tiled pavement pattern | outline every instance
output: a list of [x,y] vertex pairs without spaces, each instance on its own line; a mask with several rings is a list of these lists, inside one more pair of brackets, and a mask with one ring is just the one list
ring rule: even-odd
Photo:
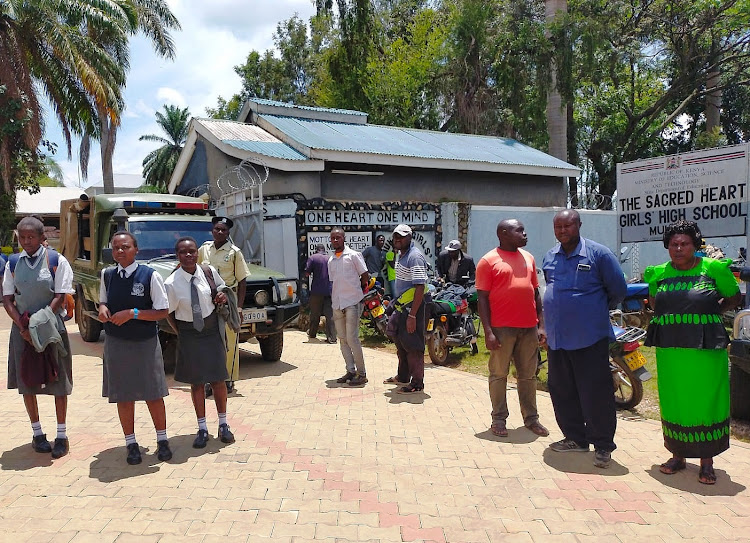
[[[509,438],[496,438],[488,432],[489,406],[486,380],[450,369],[427,366],[425,395],[399,395],[381,381],[395,372],[395,355],[365,350],[370,382],[364,389],[336,385],[334,379],[345,371],[338,346],[309,341],[303,332],[286,333],[283,361],[268,364],[259,359],[257,345],[246,344],[238,393],[229,398],[229,420],[238,442],[225,446],[213,437],[206,450],[191,449],[196,423],[187,388],[172,382],[167,404],[169,434],[175,457],[165,464],[155,459],[155,436],[145,405],[137,404],[136,434],[145,454],[141,466],[128,466],[115,408],[101,397],[101,344],[84,344],[71,324],[75,383],[69,409],[70,455],[56,461],[30,450],[31,432],[20,396],[0,385],[0,541],[22,542],[199,541],[396,541],[477,542],[514,541],[723,541],[750,538],[750,446],[736,441],[716,462],[719,483],[712,488],[698,484],[696,463],[671,478],[658,473],[658,464],[669,456],[662,448],[657,421],[619,419],[613,465],[607,471],[592,467],[592,453],[552,453],[546,446],[559,437],[548,394],[538,394],[542,420],[553,433],[542,439],[521,427],[515,390],[509,390],[511,412]],[[53,401],[41,398],[42,424],[49,437],[55,437]],[[9,319],[0,316],[0,343],[7,346]],[[208,410],[209,429],[215,437],[217,423],[212,402]],[[0,358],[6,360],[7,347],[1,347]]]

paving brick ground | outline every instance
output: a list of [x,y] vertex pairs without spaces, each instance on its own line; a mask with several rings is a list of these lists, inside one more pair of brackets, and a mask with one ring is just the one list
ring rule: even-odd
[[[750,446],[732,439],[731,449],[715,460],[719,482],[711,488],[697,483],[697,464],[670,478],[659,473],[657,465],[669,457],[662,447],[657,421],[619,418],[613,466],[606,470],[592,467],[592,453],[552,453],[546,446],[562,436],[555,425],[549,396],[540,392],[538,401],[543,421],[553,434],[541,439],[522,427],[515,390],[508,390],[511,408],[509,438],[499,439],[488,432],[489,402],[485,379],[428,364],[425,395],[403,396],[381,381],[395,372],[395,355],[366,350],[369,384],[359,389],[335,384],[344,367],[337,345],[308,341],[304,332],[287,332],[282,362],[262,362],[257,345],[246,344],[238,390],[229,400],[229,420],[238,442],[225,446],[213,438],[205,450],[191,449],[196,425],[188,388],[171,381],[167,404],[169,437],[175,456],[164,464],[155,459],[155,436],[144,404],[137,405],[136,435],[145,453],[142,465],[128,467],[115,407],[101,397],[101,343],[84,344],[71,324],[75,385],[69,408],[70,455],[55,461],[30,449],[31,432],[21,398],[0,380],[0,541],[22,542],[201,541],[394,541],[479,542],[514,541],[720,541],[750,539]],[[43,430],[54,437],[55,429],[52,400],[41,398]],[[0,315],[0,345],[7,345],[10,319]],[[209,427],[214,436],[217,425],[215,408],[209,403]],[[1,347],[0,361],[7,360],[7,348]]]

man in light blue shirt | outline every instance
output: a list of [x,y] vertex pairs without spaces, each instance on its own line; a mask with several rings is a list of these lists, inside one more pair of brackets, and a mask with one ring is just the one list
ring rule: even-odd
[[369,279],[369,275],[362,254],[345,245],[343,228],[334,227],[329,236],[335,253],[328,258],[328,276],[332,285],[331,300],[334,320],[342,354],[346,364],[346,374],[336,381],[341,384],[347,383],[351,386],[364,386],[367,382],[363,351],[359,337],[359,322],[362,311],[362,301]]
[[558,425],[566,438],[550,445],[551,450],[558,452],[581,452],[589,450],[589,444],[593,444],[595,449],[594,465],[604,468],[611,463],[611,452],[615,449],[616,411],[612,389],[612,379],[609,367],[609,343],[615,339],[609,320],[609,309],[617,305],[625,296],[626,284],[618,261],[609,249],[602,245],[580,236],[581,220],[577,210],[567,209],[557,213],[553,220],[555,236],[559,243],[545,255],[542,266],[547,286],[543,299],[544,317],[547,335],[549,368],[548,385]]

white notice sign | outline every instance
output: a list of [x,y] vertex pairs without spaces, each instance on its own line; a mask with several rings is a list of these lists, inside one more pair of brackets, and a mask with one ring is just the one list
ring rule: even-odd
[[617,165],[617,192],[618,222],[622,243],[660,240],[666,226],[680,219],[696,221],[705,237],[745,235],[748,197],[748,145],[739,145],[649,159]]
[[[361,252],[372,245],[373,237],[373,232],[345,232],[345,244],[354,250]],[[333,248],[330,242],[330,232],[307,232],[308,256],[316,252],[315,248],[317,244],[321,244],[325,245],[327,254],[333,254]]]

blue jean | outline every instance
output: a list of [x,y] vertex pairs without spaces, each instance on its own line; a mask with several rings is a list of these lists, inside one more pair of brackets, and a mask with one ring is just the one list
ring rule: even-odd
[[341,351],[345,361],[347,372],[352,373],[366,374],[363,352],[359,337],[359,324],[362,311],[362,302],[340,309],[333,309],[333,315]]

